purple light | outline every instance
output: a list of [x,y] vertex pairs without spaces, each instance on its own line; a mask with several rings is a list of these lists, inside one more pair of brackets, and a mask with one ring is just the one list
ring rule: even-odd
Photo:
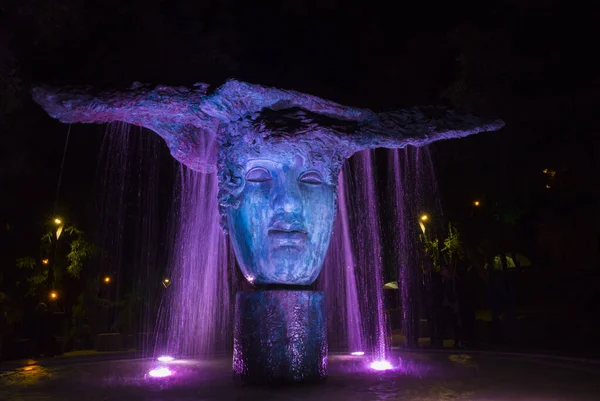
[[356,352],[352,352],[351,355],[356,356],[363,356],[364,354],[364,352],[362,351],[354,351]]
[[374,370],[381,371],[390,370],[394,368],[392,366],[388,361],[382,360],[378,361],[375,361],[371,363],[370,368]]
[[170,356],[161,356],[157,358],[158,361],[163,362],[170,362],[176,359]]
[[162,378],[166,377],[171,376],[173,372],[166,367],[158,367],[160,368],[156,368],[149,371],[149,376],[155,378]]

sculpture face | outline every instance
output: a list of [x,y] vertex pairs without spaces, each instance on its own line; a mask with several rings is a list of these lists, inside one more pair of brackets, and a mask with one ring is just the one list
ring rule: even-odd
[[228,208],[227,217],[235,252],[243,274],[251,283],[309,285],[316,279],[321,269],[331,236],[335,209],[335,187],[327,178],[325,169],[321,163],[313,164],[306,155],[290,152],[289,148],[277,152],[276,148],[248,158],[241,170],[244,180],[243,187],[238,196],[239,206]]

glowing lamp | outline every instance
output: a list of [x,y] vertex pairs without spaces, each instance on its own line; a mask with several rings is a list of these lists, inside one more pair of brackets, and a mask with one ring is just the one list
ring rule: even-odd
[[56,291],[51,291],[49,295],[50,299],[52,300],[56,300],[58,297],[58,295]]
[[370,368],[377,371],[384,371],[393,369],[392,365],[387,361],[383,360],[379,360],[381,361],[375,361],[371,363]]
[[420,220],[424,222],[427,221],[428,221],[429,217],[427,214],[423,214],[422,216],[421,214]]
[[356,352],[351,352],[351,355],[356,356],[360,356],[364,355],[364,352],[362,351],[354,351]]
[[475,202],[474,200],[474,206],[478,207],[480,205],[480,201],[476,200]]
[[107,275],[104,279],[105,284],[106,283],[110,283],[111,282],[111,278],[108,276]]
[[149,371],[149,376],[155,378],[162,378],[167,377],[172,375],[173,373],[171,370],[166,367],[159,367]]
[[42,259],[42,264],[47,265],[49,263],[49,259]]
[[176,359],[170,356],[161,356],[157,358],[158,361],[163,362],[170,362]]
[[62,224],[62,220],[59,218],[55,218],[54,221],[54,223],[58,225]]

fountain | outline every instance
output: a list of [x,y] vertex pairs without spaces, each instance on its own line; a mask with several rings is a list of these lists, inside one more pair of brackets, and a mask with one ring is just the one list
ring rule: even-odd
[[[233,369],[236,376],[247,382],[318,381],[327,376],[327,322],[324,293],[310,287],[320,274],[333,231],[336,203],[340,201],[345,209],[344,193],[338,201],[338,179],[343,162],[359,150],[381,148],[403,148],[408,145],[421,146],[438,140],[462,137],[480,132],[499,130],[503,125],[503,121],[483,119],[438,107],[418,107],[386,113],[347,107],[309,95],[230,80],[209,95],[207,84],[196,84],[193,88],[135,85],[124,90],[98,92],[91,88],[75,87],[56,88],[38,87],[33,90],[34,99],[53,117],[65,123],[100,123],[120,121],[148,128],[164,138],[173,157],[192,170],[218,174],[218,190],[208,192],[217,196],[222,228],[230,236],[239,268],[253,289],[238,292],[235,300]],[[386,370],[390,364],[386,362],[385,329],[382,298],[372,300],[378,330],[374,337],[377,344],[373,369]],[[364,213],[370,224],[377,225],[373,182],[368,182],[364,190],[368,192]],[[382,287],[380,255],[376,252],[369,268],[376,286]],[[209,247],[222,247],[222,243],[208,226]],[[368,241],[379,241],[378,229],[374,227]],[[364,252],[358,259],[365,263],[372,253]],[[363,160],[364,168],[371,168],[368,153]],[[348,227],[343,220],[337,227]],[[368,242],[361,247],[368,250]]]

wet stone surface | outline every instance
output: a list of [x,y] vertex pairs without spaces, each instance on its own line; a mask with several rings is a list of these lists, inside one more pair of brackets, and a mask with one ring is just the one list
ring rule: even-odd
[[[590,401],[600,399],[600,364],[530,357],[509,357],[498,355],[474,355],[442,353],[395,353],[388,359],[395,367],[394,371],[375,372],[368,369],[369,357],[354,357],[338,354],[329,357],[329,377],[324,383],[286,386],[252,386],[233,382],[230,356],[196,359],[185,359],[163,364],[150,360],[134,360],[71,364],[54,364],[50,361],[17,367],[13,364],[0,364],[0,400],[82,400],[86,401],[139,400],[395,400],[421,401],[448,400],[503,401],[509,400],[526,401]],[[166,366],[174,374],[163,378],[149,378],[147,372],[161,365]]]
[[327,373],[327,342],[325,298],[324,291],[277,290],[243,291],[237,293],[234,332],[233,371],[240,380],[250,383],[298,382],[323,380]]

